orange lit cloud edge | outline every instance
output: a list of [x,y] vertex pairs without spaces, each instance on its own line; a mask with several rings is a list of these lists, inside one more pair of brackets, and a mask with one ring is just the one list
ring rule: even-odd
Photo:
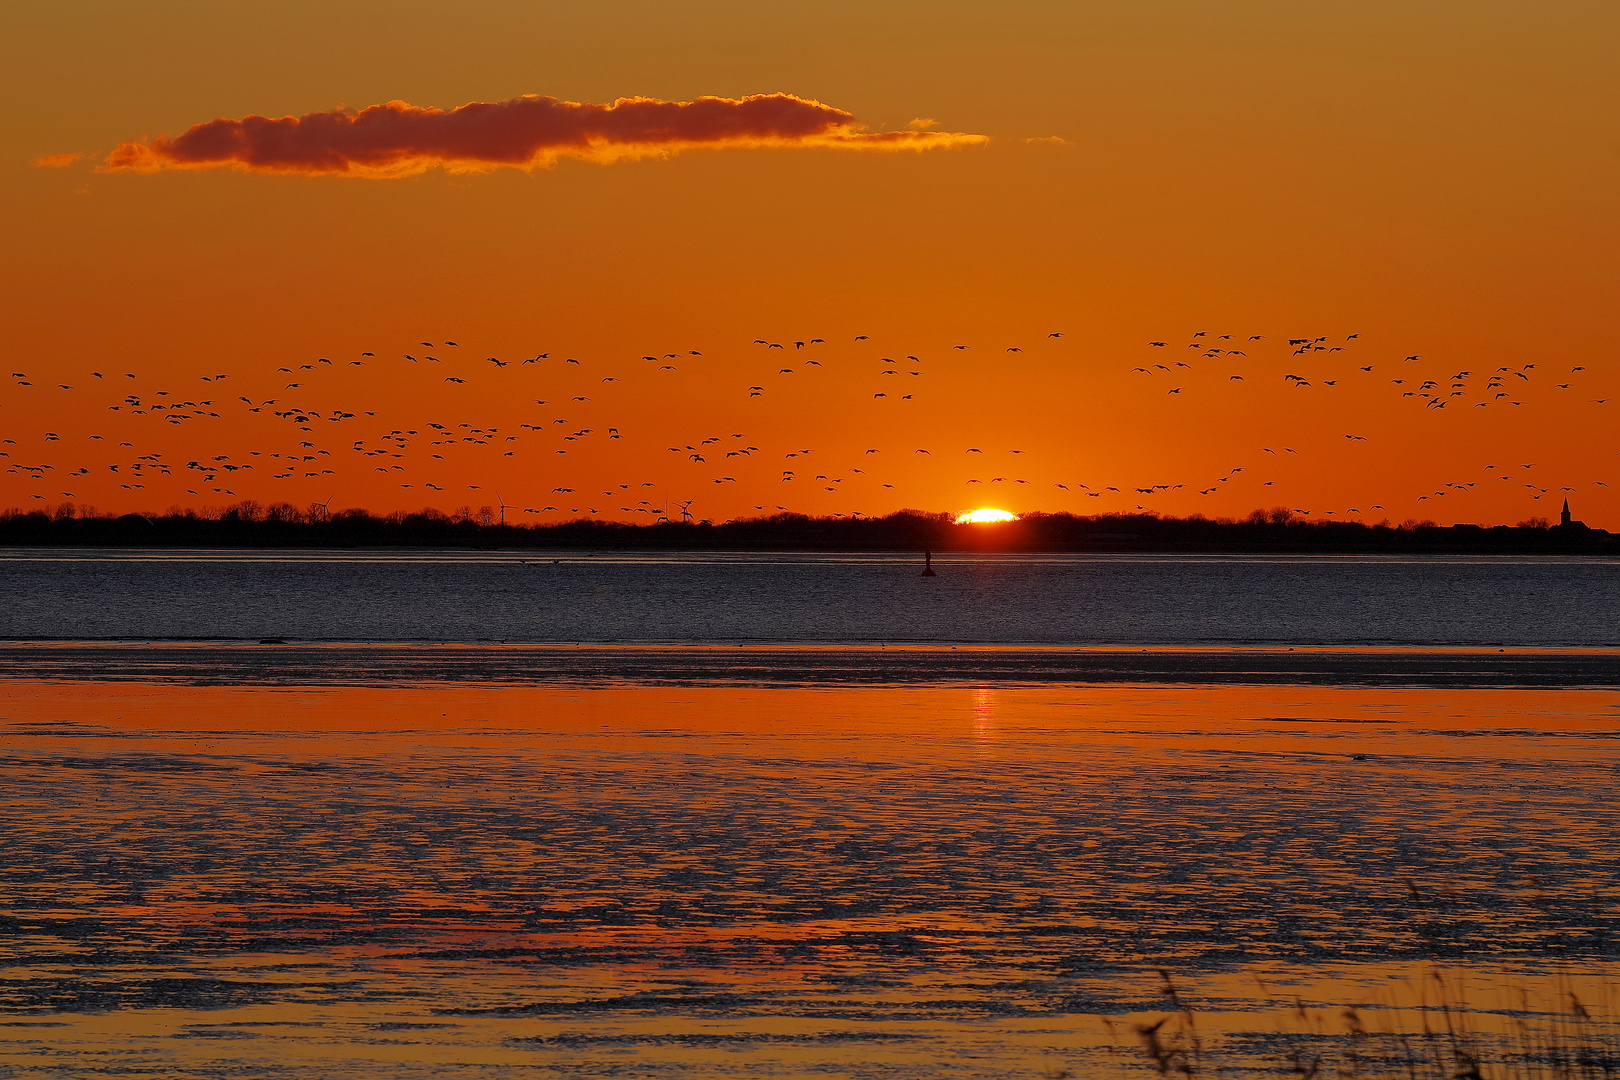
[[[987,136],[927,130],[869,132],[852,114],[817,101],[780,92],[735,98],[704,96],[688,103],[629,96],[604,105],[530,95],[499,102],[472,102],[448,111],[395,100],[354,111],[344,108],[276,118],[252,114],[240,119],[221,118],[194,125],[180,135],[122,142],[106,156],[102,171],[154,172],[171,169],[231,168],[257,172],[385,178],[415,175],[439,166],[453,172],[479,172],[504,167],[527,169],[548,166],[562,156],[601,162],[667,154],[698,148],[747,147],[819,147],[861,150],[921,150],[987,143]],[[39,159],[38,164],[55,164],[67,154]]]

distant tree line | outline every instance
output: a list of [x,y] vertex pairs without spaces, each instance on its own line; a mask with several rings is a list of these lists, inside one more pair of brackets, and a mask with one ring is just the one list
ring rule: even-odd
[[0,544],[11,546],[142,547],[396,547],[834,551],[1039,552],[1108,551],[1186,553],[1616,553],[1620,536],[1578,525],[1554,526],[1540,518],[1510,526],[1442,525],[1412,519],[1398,525],[1309,517],[1287,509],[1258,510],[1242,518],[1175,517],[1150,514],[1101,514],[1035,513],[1001,524],[957,524],[951,514],[904,510],[883,517],[845,516],[815,517],[791,513],[724,521],[662,520],[646,524],[581,519],[549,524],[502,523],[494,510],[464,508],[450,515],[434,509],[377,516],[363,510],[330,511],[316,503],[303,510],[285,503],[265,506],[249,501],[200,511],[175,507],[163,514],[101,515],[92,508],[65,503],[43,509],[0,511]]

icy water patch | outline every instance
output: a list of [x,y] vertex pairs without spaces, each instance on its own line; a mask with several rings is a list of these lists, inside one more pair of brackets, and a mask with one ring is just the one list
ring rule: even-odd
[[0,1061],[17,1076],[500,1075],[775,1076],[1002,1076],[1144,1067],[1132,1026],[1168,1013],[1156,969],[1168,969],[1196,1000],[1210,1039],[1261,1057],[1287,1049],[1284,1003],[1388,1005],[1421,995],[1433,971],[1463,972],[1482,1025],[1519,987],[1600,994],[1613,954],[1620,696],[1612,691],[1208,686],[841,688],[460,686],[277,688],[11,681],[0,709],[1,895]]

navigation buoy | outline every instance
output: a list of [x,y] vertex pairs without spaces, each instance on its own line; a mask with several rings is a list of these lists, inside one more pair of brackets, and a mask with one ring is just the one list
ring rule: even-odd
[[925,552],[925,567],[920,576],[929,577],[937,576],[931,565],[931,549]]

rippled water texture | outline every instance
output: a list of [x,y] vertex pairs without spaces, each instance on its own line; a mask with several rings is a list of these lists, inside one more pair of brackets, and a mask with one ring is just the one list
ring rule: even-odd
[[1434,964],[1503,986],[1561,971],[1608,972],[1616,919],[1619,698],[1604,690],[1186,687],[866,688],[237,688],[17,682],[0,703],[0,1074],[11,1076],[642,1076],[1034,1077],[1070,1066],[1087,1075],[1138,1068],[1137,1051],[1102,1025],[1166,1008],[1151,969],[1167,967],[1204,1003],[1211,1032],[1267,1027],[1252,972],[1286,999],[1377,1002]]
[[356,641],[665,642],[971,642],[1013,644],[1332,644],[1581,646],[1620,644],[1620,561],[1605,559],[1323,557],[951,556],[937,559],[938,577],[921,578],[919,559],[905,556],[655,555],[508,553],[338,553],[32,552],[0,551],[0,638],[263,638]]

